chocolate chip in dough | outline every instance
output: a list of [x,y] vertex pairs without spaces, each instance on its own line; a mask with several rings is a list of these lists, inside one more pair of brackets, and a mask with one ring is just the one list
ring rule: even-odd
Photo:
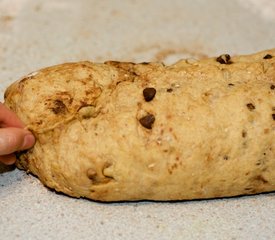
[[244,129],[242,132],[242,136],[244,139],[247,135],[247,133]]
[[262,58],[265,59],[271,59],[272,57],[272,55],[268,54],[267,54]]
[[275,89],[275,85],[272,84],[270,87],[271,90],[274,90]]
[[152,126],[155,121],[155,119],[154,115],[150,114],[149,114],[145,116],[140,119],[139,120],[140,124],[144,127],[148,129],[152,129]]
[[143,90],[143,94],[145,101],[149,102],[149,101],[153,100],[153,97],[154,99],[156,93],[156,89],[154,88],[146,88]]
[[168,88],[167,91],[168,92],[170,93],[174,91],[173,90],[172,88]]
[[256,108],[255,107],[252,103],[249,103],[246,105],[249,110],[252,111]]
[[275,122],[275,114],[272,114],[272,117]]
[[220,55],[217,59],[216,57],[216,61],[220,63],[221,64],[231,64],[232,63],[231,58],[229,54],[222,54],[224,55]]

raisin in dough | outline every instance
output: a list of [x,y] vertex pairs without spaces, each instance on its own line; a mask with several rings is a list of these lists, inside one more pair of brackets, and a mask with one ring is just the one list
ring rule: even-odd
[[36,144],[31,150],[21,153],[16,165],[37,176],[48,187],[75,197],[82,197],[102,201],[141,200],[180,200],[210,198],[275,191],[275,49],[251,55],[231,57],[227,55],[198,61],[190,60],[182,60],[168,67],[160,63],[148,63],[106,62],[102,64],[88,62],[68,63],[43,69],[27,76],[11,85],[5,93],[5,104],[21,118],[36,137]]

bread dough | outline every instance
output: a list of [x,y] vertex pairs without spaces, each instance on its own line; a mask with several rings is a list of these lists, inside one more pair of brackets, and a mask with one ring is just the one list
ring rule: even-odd
[[275,49],[251,55],[231,57],[227,55],[201,60],[182,60],[170,66],[157,63],[106,62],[101,64],[89,62],[66,63],[37,71],[12,84],[5,92],[5,105],[17,113],[36,137],[36,144],[31,150],[21,153],[16,165],[37,176],[46,186],[74,197],[82,197],[102,201],[141,200],[180,200],[222,197],[273,191],[275,186]]

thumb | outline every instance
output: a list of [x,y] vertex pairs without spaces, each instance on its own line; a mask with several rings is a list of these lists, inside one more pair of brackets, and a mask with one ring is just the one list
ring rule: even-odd
[[0,131],[0,155],[7,155],[16,151],[23,150],[30,148],[34,145],[35,141],[35,139],[33,135],[27,130],[19,128],[1,128]]

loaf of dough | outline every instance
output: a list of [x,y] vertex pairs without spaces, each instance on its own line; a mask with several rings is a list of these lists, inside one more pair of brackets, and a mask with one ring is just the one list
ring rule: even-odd
[[170,66],[159,63],[135,63],[110,61],[101,64],[88,62],[67,63],[43,69],[29,75],[11,85],[5,92],[5,104],[19,116],[36,137],[36,145],[30,150],[18,154],[17,166],[35,175],[48,187],[75,197],[83,197],[99,201],[156,200],[180,200],[222,197],[269,192],[275,190],[275,49],[251,55],[231,57],[227,54],[218,57],[201,60],[182,60]]

